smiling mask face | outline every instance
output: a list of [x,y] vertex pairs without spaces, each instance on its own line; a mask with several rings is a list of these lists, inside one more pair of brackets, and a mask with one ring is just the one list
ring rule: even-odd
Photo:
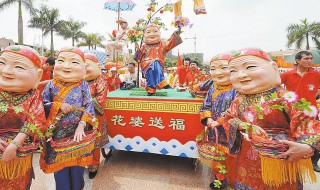
[[275,62],[270,62],[258,57],[252,56],[243,56],[233,59],[229,62],[230,80],[234,88],[238,91],[244,94],[257,94],[271,89],[278,86],[281,81],[277,66]]
[[36,89],[41,78],[42,74],[42,70],[35,66],[35,64],[28,58],[22,55],[10,52],[4,52],[0,57],[0,88],[5,91],[12,92],[26,92],[32,89]]
[[148,26],[145,31],[144,36],[144,40],[146,44],[155,44],[160,42],[161,40],[161,35],[159,30],[157,26],[150,25],[152,26]]
[[228,61],[226,60],[217,60],[219,61],[215,61],[211,62],[210,67],[210,69],[211,77],[216,84],[221,85],[229,85],[231,84],[230,79],[230,73],[228,67]]
[[57,79],[62,82],[78,82],[85,79],[86,74],[85,63],[81,56],[76,53],[70,52],[60,52],[56,60],[56,62],[53,73],[53,78]]

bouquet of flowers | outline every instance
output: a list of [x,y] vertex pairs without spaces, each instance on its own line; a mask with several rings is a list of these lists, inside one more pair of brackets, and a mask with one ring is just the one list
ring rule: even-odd
[[135,43],[141,40],[143,36],[143,34],[142,30],[138,31],[140,30],[133,29],[129,29],[128,32],[128,39],[130,42],[131,43]]

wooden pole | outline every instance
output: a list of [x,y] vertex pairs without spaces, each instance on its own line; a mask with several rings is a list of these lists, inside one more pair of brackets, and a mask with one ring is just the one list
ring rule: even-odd
[[[120,19],[120,0],[118,3],[118,18],[117,22],[118,26],[117,27],[119,32],[119,25],[120,25],[118,20]],[[117,67],[118,62],[117,64],[118,60],[118,52],[115,51],[115,55],[116,59],[115,57],[116,66],[116,70],[118,70]]]

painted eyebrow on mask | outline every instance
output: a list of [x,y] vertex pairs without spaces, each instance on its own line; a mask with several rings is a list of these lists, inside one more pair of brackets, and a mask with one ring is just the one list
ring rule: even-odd
[[[25,61],[20,60],[16,60],[12,62],[16,65],[18,64],[21,65],[25,67],[28,67],[29,65],[30,64],[26,64]],[[7,61],[7,59],[3,57],[0,57],[0,61]]]
[[[69,58],[72,59],[73,62],[74,60],[78,62],[82,61],[78,58],[74,56]],[[66,59],[66,57],[62,56],[60,56],[56,59],[63,58],[61,59]]]

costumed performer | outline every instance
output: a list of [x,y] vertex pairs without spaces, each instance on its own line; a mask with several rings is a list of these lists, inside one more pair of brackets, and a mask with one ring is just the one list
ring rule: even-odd
[[[41,156],[40,161],[41,169],[46,173],[54,173],[56,185],[56,189],[83,189],[84,185],[84,166],[92,165],[92,154],[93,146],[84,146],[84,148],[78,149],[68,142],[62,142],[61,145],[53,147],[54,142],[60,142],[65,139],[69,139],[77,142],[76,146],[82,146],[81,142],[86,143],[84,140],[86,130],[93,125],[90,115],[94,116],[94,103],[91,96],[88,83],[84,80],[86,75],[84,54],[80,49],[73,47],[68,48],[64,48],[59,51],[53,73],[53,80],[47,84],[44,90],[43,95],[45,111],[47,119],[46,125],[54,128],[52,132],[52,138],[47,141],[46,146]],[[74,110],[80,108],[84,109],[85,112]],[[58,151],[59,146],[63,146],[64,150]],[[62,114],[60,118],[56,119],[60,114]]]
[[[214,128],[217,128],[218,134],[218,139],[219,147],[215,148],[220,148],[227,153],[227,137],[223,127],[223,123],[226,110],[228,109],[236,95],[237,92],[233,88],[230,81],[230,73],[228,67],[228,61],[231,55],[225,54],[218,54],[211,59],[210,64],[210,70],[212,81],[209,90],[201,107],[199,112],[200,114],[200,120],[203,125],[208,127],[207,129],[209,133],[208,136],[208,140],[214,143],[216,142],[216,134]],[[235,159],[225,154],[226,160],[221,162],[209,161],[210,162],[205,161],[206,164],[213,169],[213,173],[215,174],[215,178],[221,182],[221,186],[216,188],[213,181],[210,185],[210,189],[223,189],[227,187],[227,182],[229,183],[234,180],[232,179],[233,167],[235,164]],[[226,176],[224,173],[220,173],[220,167],[226,168],[227,172],[228,179],[227,181]]]
[[[279,87],[280,83],[280,78],[277,65],[264,51],[254,48],[246,48],[234,52],[229,62],[230,80],[234,88],[238,93],[230,107],[227,111],[225,118],[224,126],[228,139],[230,153],[236,154],[235,179],[234,189],[239,189],[302,189],[302,180],[301,171],[307,172],[312,181],[316,179],[310,159],[301,159],[313,153],[314,149],[320,149],[319,122],[315,120],[317,109],[310,106],[308,110],[303,111],[295,107],[293,104],[300,105],[294,92],[289,92]],[[282,153],[275,146],[259,149],[251,147],[260,145],[267,146],[270,142],[270,138],[277,141],[276,145],[285,145],[289,149]],[[251,128],[252,134],[247,135],[243,132]],[[242,137],[250,138],[251,143]],[[260,143],[253,144],[254,140]],[[265,152],[269,150],[273,150],[270,152]]]
[[140,49],[136,42],[136,47],[137,51],[135,56],[135,60],[141,65],[142,71],[146,78],[146,91],[148,96],[153,96],[156,92],[156,88],[160,89],[165,88],[171,88],[165,79],[163,72],[165,54],[178,45],[182,43],[182,40],[180,36],[178,31],[174,32],[171,36],[167,41],[161,41],[161,36],[160,31],[157,25],[152,23],[146,26],[144,33],[144,40],[145,42]]
[[100,148],[107,144],[109,142],[108,137],[107,128],[107,124],[105,108],[106,97],[107,97],[108,86],[106,81],[101,74],[101,66],[97,58],[94,54],[89,54],[85,54],[85,60],[87,65],[86,68],[86,80],[89,84],[89,86],[94,105],[95,114],[99,122],[98,131],[100,133],[96,140],[95,144],[95,148],[93,152],[93,161],[92,165],[88,166],[89,172],[89,179],[93,179],[96,176],[100,162]]
[[[41,62],[38,52],[29,47],[20,45],[13,45],[4,49],[0,57],[0,106],[1,104],[0,118],[0,189],[7,190],[21,190],[30,189],[31,181],[34,176],[32,165],[32,154],[38,147],[40,138],[45,130],[44,122],[45,118],[43,103],[40,92],[37,88],[42,75]],[[23,148],[32,148],[23,152]]]
[[128,38],[127,31],[128,33],[128,24],[126,20],[122,18],[121,18],[116,21],[116,23],[118,23],[120,25],[121,29],[116,31],[115,41],[113,42],[108,43],[106,47],[106,54],[109,56],[115,56],[114,54],[116,50],[121,50],[122,52],[124,65],[128,63],[129,55],[127,40]]

